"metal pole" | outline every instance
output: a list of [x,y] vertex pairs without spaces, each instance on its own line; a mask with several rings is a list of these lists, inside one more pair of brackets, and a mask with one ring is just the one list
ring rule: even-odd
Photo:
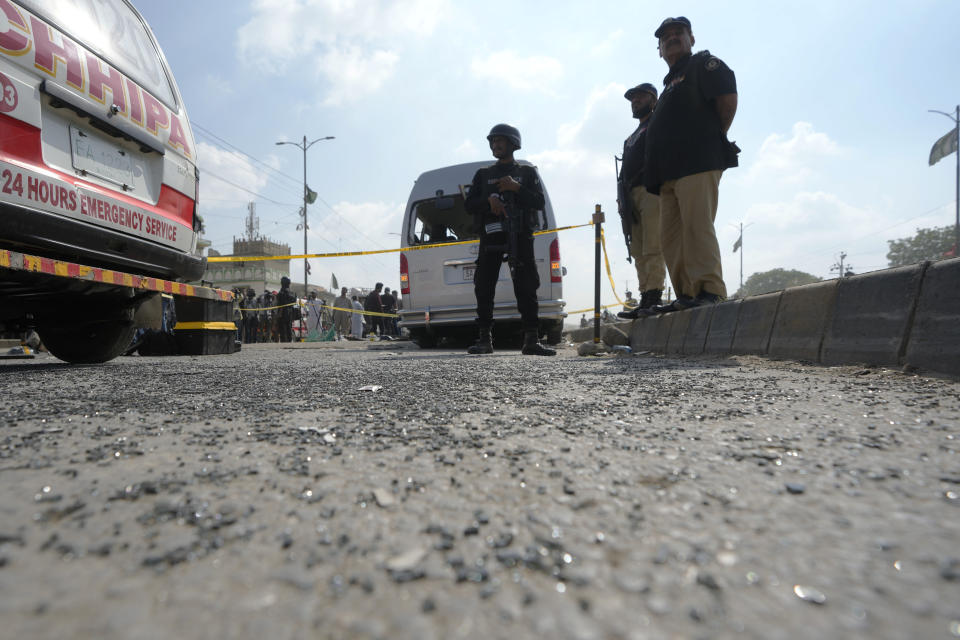
[[[307,160],[307,142],[305,134],[303,137],[303,219],[304,241],[304,254],[308,254],[307,223],[307,170],[306,166]],[[307,258],[304,258],[304,298],[307,299],[308,279],[308,263]],[[300,322],[300,336],[302,342],[306,336],[304,315],[301,311]]]
[[740,242],[740,287],[741,293],[743,290],[743,256],[744,252],[743,243],[743,224],[741,221],[740,226],[740,234],[739,238]]
[[600,310],[600,304],[601,298],[600,293],[601,271],[601,226],[604,219],[600,204],[596,204],[593,217],[593,221],[595,228],[595,276],[594,280],[595,292],[594,325],[594,343],[599,344],[601,340],[600,337],[600,323],[601,319]]

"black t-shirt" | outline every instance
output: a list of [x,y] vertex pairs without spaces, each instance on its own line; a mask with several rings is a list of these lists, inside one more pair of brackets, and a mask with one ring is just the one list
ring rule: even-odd
[[646,131],[651,118],[647,118],[639,124],[638,128],[624,141],[620,178],[621,182],[628,190],[643,185],[645,145]]
[[526,214],[524,218],[531,230],[531,215],[545,207],[545,199],[542,186],[537,173],[532,166],[513,163],[497,163],[476,172],[464,207],[478,219],[481,235],[485,235],[487,225],[499,223],[501,219],[491,213],[489,202],[490,195],[500,193],[497,184],[499,179],[509,175],[522,185],[517,192],[505,192],[505,197],[512,197],[516,205]]
[[737,92],[734,72],[721,60],[704,50],[676,62],[664,79],[664,88],[650,121],[646,134],[646,143],[644,184],[651,193],[658,194],[663,182],[707,171],[737,166],[736,151],[723,132],[713,101],[716,97]]

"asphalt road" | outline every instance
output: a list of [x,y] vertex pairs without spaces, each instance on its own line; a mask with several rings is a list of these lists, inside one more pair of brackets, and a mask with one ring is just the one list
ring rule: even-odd
[[447,350],[423,351],[407,343],[342,343],[330,345],[253,346],[229,356],[118,359],[101,367],[68,366],[48,357],[0,363],[0,636],[12,638],[782,638],[946,638],[960,635],[960,382],[879,369],[811,366],[749,358],[691,359],[638,356],[580,357],[568,346],[555,358],[524,357],[515,351],[475,357]]

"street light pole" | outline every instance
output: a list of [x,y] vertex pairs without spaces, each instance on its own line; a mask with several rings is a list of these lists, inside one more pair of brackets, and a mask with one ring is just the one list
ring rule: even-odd
[[[307,150],[314,144],[319,141],[336,139],[334,136],[328,136],[316,139],[308,143],[305,134],[300,144],[287,141],[280,141],[275,144],[280,145],[289,144],[302,149],[303,157],[303,208],[302,208],[304,239],[304,255],[308,254],[308,239],[307,232],[308,228],[307,219],[308,194],[307,177]],[[307,298],[308,278],[308,262],[306,257],[304,257],[304,298]],[[305,328],[303,315],[301,312],[301,340],[305,339]]]
[[955,191],[955,234],[954,257],[960,256],[960,105],[957,105],[953,114],[948,113],[936,110],[928,110],[929,112],[941,114],[953,121],[955,126],[954,133],[956,137],[956,168]]

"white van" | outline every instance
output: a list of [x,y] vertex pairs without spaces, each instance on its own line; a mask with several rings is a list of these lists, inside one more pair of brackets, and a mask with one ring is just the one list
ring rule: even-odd
[[[464,201],[476,170],[493,164],[488,161],[456,165],[425,172],[416,180],[406,207],[401,236],[400,274],[403,309],[399,311],[399,327],[408,329],[413,340],[423,347],[434,346],[441,338],[468,339],[476,337],[476,301],[473,282],[479,246],[477,242],[456,244],[460,242],[478,239],[474,218],[464,207]],[[534,236],[534,247],[540,279],[538,292],[540,333],[551,344],[560,343],[565,315],[561,281],[565,272],[560,261],[559,241],[556,232]],[[494,304],[494,342],[520,342],[522,331],[508,265],[504,263],[501,268]],[[545,209],[538,213],[536,231],[556,228],[555,217],[547,190],[544,185]],[[449,242],[450,246],[416,250],[419,245]],[[533,166],[523,160],[520,164]]]
[[[128,0],[0,0],[0,248],[96,267],[173,280],[196,280],[204,273],[205,261],[196,251],[201,221],[197,211],[198,178],[195,143],[183,103],[164,56],[149,28]],[[12,272],[0,276],[0,329],[11,331],[34,326],[53,353],[53,344],[64,345],[55,355],[71,362],[106,361],[129,344],[133,329],[129,317],[143,298],[130,290],[31,279],[18,281]],[[72,309],[68,325],[64,309]]]

